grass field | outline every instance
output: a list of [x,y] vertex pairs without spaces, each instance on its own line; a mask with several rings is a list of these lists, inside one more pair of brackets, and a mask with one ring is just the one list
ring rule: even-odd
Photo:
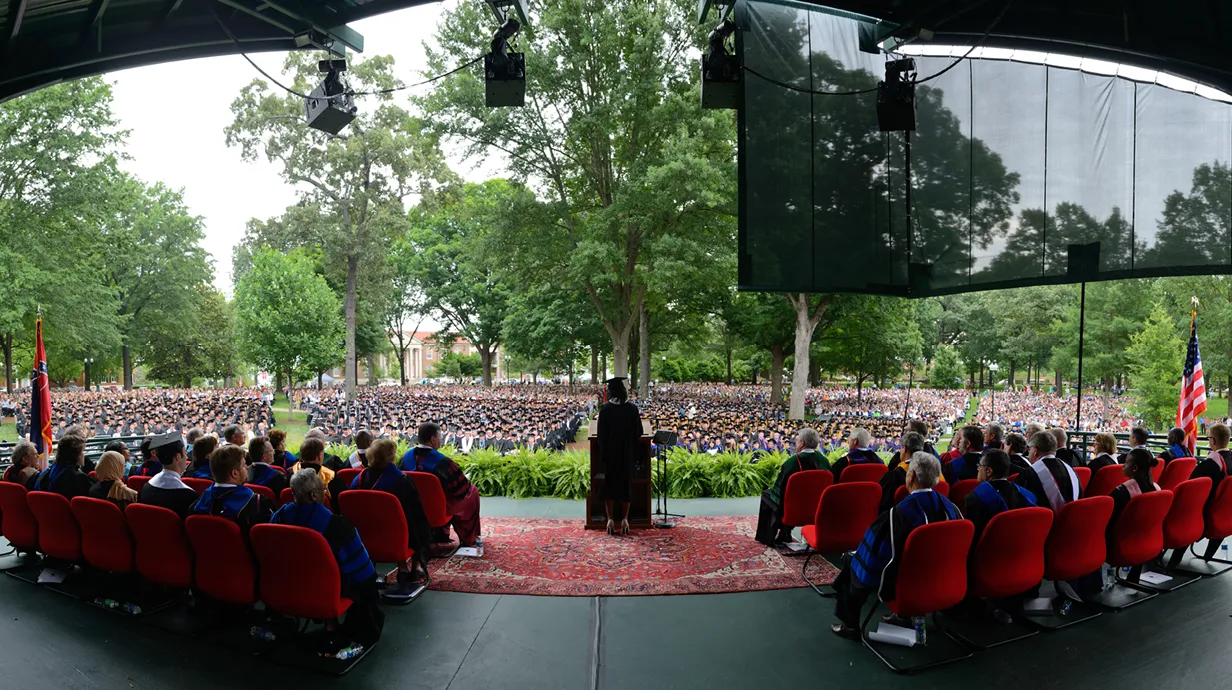
[[274,414],[277,420],[276,427],[286,432],[287,436],[286,446],[289,451],[297,453],[307,431],[306,414],[303,410],[294,410],[288,419],[287,412],[287,399],[285,394],[278,394],[275,398],[273,405]]
[[1221,419],[1228,414],[1228,398],[1207,398],[1207,409],[1206,416],[1211,419]]

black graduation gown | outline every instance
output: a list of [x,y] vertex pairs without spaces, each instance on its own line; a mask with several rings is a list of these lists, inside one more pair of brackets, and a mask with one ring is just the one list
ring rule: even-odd
[[642,424],[638,408],[631,402],[620,403],[608,402],[600,409],[598,417],[598,443],[604,468],[604,483],[601,492],[602,499],[627,503],[630,499],[632,474],[642,431]]
[[198,501],[193,505],[190,514],[221,516],[236,522],[243,534],[247,536],[253,525],[268,523],[273,512],[272,508],[255,493],[245,487],[221,487],[216,484],[199,497]]
[[1212,483],[1209,495],[1204,507],[1204,514],[1213,504],[1220,484],[1227,475],[1226,468],[1232,464],[1232,451],[1225,450],[1218,451],[1224,460],[1224,468],[1220,468],[1219,464],[1208,457],[1200,461],[1191,474],[1190,479],[1205,477],[1211,478]]
[[895,504],[894,497],[899,488],[906,485],[907,465],[900,462],[899,464],[885,473],[879,481],[882,491],[882,496],[880,506],[880,512],[883,513],[891,509]]
[[351,466],[342,459],[335,455],[326,453],[323,457],[322,465],[335,473],[335,474],[343,469],[347,469]]
[[[1131,499],[1130,492],[1126,485],[1122,484],[1112,491],[1111,496],[1115,502],[1112,514],[1106,529],[1106,546],[1109,553],[1111,553],[1117,523],[1121,515]],[[1139,481],[1139,488],[1143,494],[1155,491],[1154,485],[1151,481],[1144,484]]]
[[876,453],[870,449],[856,449],[850,451],[840,459],[833,463],[830,469],[834,477],[836,483],[840,481],[843,470],[853,464],[884,463]]
[[1027,458],[1017,453],[1013,453],[1009,455],[1011,463],[1011,467],[1010,474],[1020,474],[1027,471],[1032,471],[1031,464]]
[[114,479],[95,483],[90,489],[88,494],[90,498],[94,498],[102,500],[108,500],[114,503],[122,509],[130,502],[126,501],[119,501],[109,498],[109,494],[114,483]]
[[1070,465],[1072,467],[1076,467],[1081,466],[1080,456],[1071,449],[1066,447],[1067,448],[1058,448],[1055,454],[1058,458]]
[[56,465],[52,465],[35,479],[34,490],[57,493],[69,499],[80,496],[88,496],[90,490],[95,482],[76,465],[64,468],[52,481],[52,471]]
[[1037,500],[1033,495],[1029,497],[1023,491],[1029,491],[1014,484],[1005,479],[998,479],[987,482],[1006,503],[1006,508],[1002,508],[998,505],[991,506],[980,496],[974,490],[965,497],[962,511],[965,518],[973,522],[975,531],[971,547],[971,554],[973,554],[983,532],[989,522],[994,517],[1002,512],[1019,508],[1035,506]]
[[952,487],[960,481],[970,479],[976,479],[980,460],[980,453],[974,453],[965,454],[949,462],[942,465],[942,475],[946,482]]
[[198,498],[198,494],[192,488],[159,488],[147,483],[142,489],[139,495],[138,502],[144,504],[152,505],[169,509],[173,511],[183,519],[187,517]]
[[1103,453],[1090,461],[1087,466],[1092,471],[1092,479],[1098,471],[1104,467],[1119,464],[1118,459],[1107,453]]
[[[1074,486],[1064,462],[1054,457],[1050,457],[1042,460],[1057,485],[1060,495],[1068,501],[1073,495]],[[1033,468],[1029,471],[1020,473],[1014,482],[1031,492],[1037,499],[1038,505],[1042,507],[1051,507],[1039,476]]]

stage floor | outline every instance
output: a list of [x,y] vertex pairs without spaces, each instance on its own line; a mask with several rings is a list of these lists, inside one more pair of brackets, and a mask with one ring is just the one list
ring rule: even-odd
[[[1107,613],[1091,622],[978,654],[970,660],[910,677],[895,676],[859,644],[836,638],[827,631],[833,606],[807,589],[731,594],[596,599],[483,595],[429,592],[408,608],[389,610],[382,643],[341,682],[208,648],[12,579],[0,577],[0,688],[204,689],[208,688],[341,687],[379,690],[440,689],[735,688],[845,688],[875,683],[880,688],[950,688],[977,680],[1006,688],[1095,687],[1225,687],[1232,683],[1232,660],[1223,644],[1232,628],[1232,574],[1183,588],[1117,614]],[[580,502],[484,500],[485,515],[566,517],[581,514]],[[746,514],[756,509],[756,499],[704,500],[673,504],[687,514]]]

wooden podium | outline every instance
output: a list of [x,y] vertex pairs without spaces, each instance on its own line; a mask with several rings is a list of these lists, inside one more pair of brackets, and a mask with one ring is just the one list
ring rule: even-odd
[[[648,528],[652,527],[651,514],[652,509],[651,444],[652,434],[648,420],[642,420],[643,429],[639,444],[640,451],[635,458],[632,473],[630,498],[629,523],[632,528]],[[598,442],[598,417],[589,426],[588,437],[590,448],[590,492],[587,498],[585,529],[606,529],[607,518],[601,492],[605,479],[605,468]]]

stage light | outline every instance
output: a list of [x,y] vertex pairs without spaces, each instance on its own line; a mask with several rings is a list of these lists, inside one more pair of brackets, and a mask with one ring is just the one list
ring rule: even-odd
[[887,62],[885,80],[878,84],[876,108],[880,131],[916,131],[915,94],[915,63],[911,57]]
[[357,109],[351,91],[342,79],[342,74],[348,68],[345,59],[331,59],[318,61],[318,70],[326,75],[322,83],[316,87],[305,101],[306,123],[313,128],[336,135],[356,117]]
[[525,57],[523,53],[510,53],[508,41],[519,33],[521,25],[518,20],[508,16],[496,31],[491,42],[491,51],[484,57],[485,81],[485,102],[488,107],[520,107],[524,105],[526,84]]
[[736,31],[736,23],[727,17],[710,34],[708,40],[709,51],[702,57],[701,104],[704,109],[734,109],[738,107],[739,99],[740,68],[737,57],[731,54],[726,45],[728,40]]

